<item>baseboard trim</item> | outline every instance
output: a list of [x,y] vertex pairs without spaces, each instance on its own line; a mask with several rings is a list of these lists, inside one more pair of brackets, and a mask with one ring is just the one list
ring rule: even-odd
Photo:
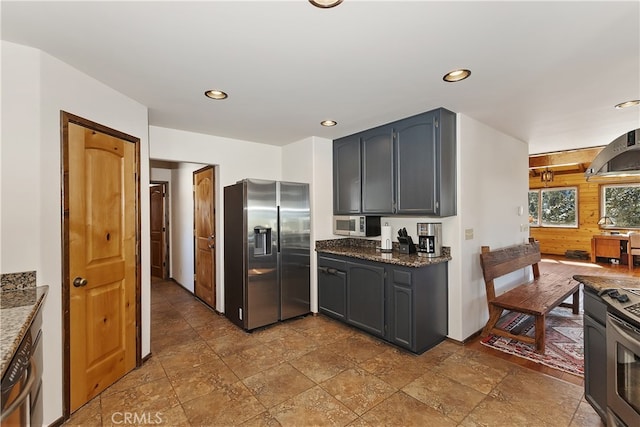
[[183,285],[172,277],[167,280],[171,281],[179,286],[185,291],[192,295],[195,295],[194,292],[193,292],[188,289]]
[[65,421],[64,417],[59,417],[61,418],[56,419],[53,423],[49,424],[49,427],[58,427],[62,425],[63,425],[64,421]]
[[182,288],[185,291],[191,295],[203,304],[205,305],[205,307],[211,310],[217,314],[221,316],[224,316],[224,312],[222,312],[210,306],[204,301],[202,299],[195,295],[196,294],[185,287],[179,282],[173,278],[172,277],[167,280],[171,281]]
[[455,344],[463,346],[468,344],[472,341],[476,339],[481,334],[482,330],[480,330],[461,341],[446,336],[446,340],[451,342]]

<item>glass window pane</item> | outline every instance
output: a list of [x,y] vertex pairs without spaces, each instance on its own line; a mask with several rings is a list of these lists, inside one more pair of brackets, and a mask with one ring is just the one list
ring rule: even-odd
[[541,190],[541,194],[542,200],[541,205],[541,222],[542,226],[553,227],[577,227],[577,188],[573,187],[569,188],[563,188],[545,189]]
[[628,228],[640,228],[640,184],[633,184],[629,185],[606,185],[601,187],[603,192],[602,199],[603,203],[602,210],[602,216],[607,216],[613,219],[615,227]]
[[539,226],[539,198],[540,192],[537,190],[529,190],[528,206],[529,226]]

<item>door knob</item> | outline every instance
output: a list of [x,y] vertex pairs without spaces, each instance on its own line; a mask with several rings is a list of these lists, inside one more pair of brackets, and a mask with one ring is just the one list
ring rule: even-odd
[[208,246],[211,250],[212,249],[215,247],[215,237],[213,234],[209,236],[207,240],[208,240]]
[[87,279],[80,277],[76,277],[73,282],[73,285],[76,287],[82,287],[87,285]]

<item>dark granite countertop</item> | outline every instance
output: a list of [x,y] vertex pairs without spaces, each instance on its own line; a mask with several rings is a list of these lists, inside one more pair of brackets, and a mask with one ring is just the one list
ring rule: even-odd
[[41,306],[48,291],[48,285],[21,289],[5,290],[0,293],[0,318],[1,332],[0,345],[1,367],[2,375],[4,375],[9,363],[17,350],[23,338],[27,332],[34,318]]
[[640,279],[635,278],[612,276],[601,276],[579,275],[574,275],[573,278],[577,281],[582,283],[586,287],[594,291],[599,295],[600,295],[609,289],[630,288],[636,288],[640,289]]
[[417,253],[409,254],[404,254],[399,252],[398,242],[394,242],[392,252],[388,253],[381,252],[377,246],[381,243],[375,240],[348,238],[340,239],[324,240],[316,242],[316,252],[342,256],[409,267],[418,268],[449,261],[452,259],[450,255],[450,248],[446,247],[442,247],[442,253],[440,257],[429,257],[418,255]]

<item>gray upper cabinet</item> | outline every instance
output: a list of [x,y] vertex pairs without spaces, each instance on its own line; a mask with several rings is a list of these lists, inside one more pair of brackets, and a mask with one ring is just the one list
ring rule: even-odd
[[436,153],[435,188],[436,194],[435,215],[443,217],[456,215],[457,211],[457,176],[456,147],[457,143],[456,130],[456,114],[448,110],[442,108],[434,111],[436,123],[435,129]]
[[361,213],[361,148],[359,135],[354,135],[335,140],[333,144],[333,180],[334,214],[356,214]]
[[393,212],[393,200],[392,196],[394,189],[393,126],[383,126],[361,133],[360,137],[362,148],[362,214],[383,214]]
[[397,183],[396,200],[396,213],[404,214],[425,213],[436,214],[437,194],[436,190],[437,168],[436,155],[437,157],[435,114],[425,113],[397,123],[395,131],[396,137],[395,153],[396,163],[396,179]]
[[[339,214],[359,213],[377,215],[416,215],[451,216],[456,214],[456,117],[454,112],[441,108],[359,133],[334,141],[334,213]],[[356,179],[355,172],[360,172],[361,186],[347,185]],[[360,202],[360,211],[345,209],[347,207],[355,209],[355,199]],[[357,144],[359,157],[355,157]],[[347,159],[342,159],[346,155],[354,156]],[[356,158],[360,164],[355,165]],[[344,148],[349,143],[349,149]]]

